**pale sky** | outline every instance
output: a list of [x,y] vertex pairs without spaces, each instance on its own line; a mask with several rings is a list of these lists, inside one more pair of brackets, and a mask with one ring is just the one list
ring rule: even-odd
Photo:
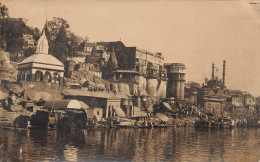
[[[220,71],[218,76],[222,76],[222,63],[224,59],[227,61],[226,75],[227,88],[245,90],[256,96],[260,96],[260,22],[260,0],[222,1],[213,0],[209,1],[197,0],[193,1],[185,0],[114,0],[0,0],[8,7],[11,17],[20,17],[28,19],[28,25],[42,29],[47,17],[48,21],[54,17],[61,17],[67,20],[71,27],[71,31],[81,36],[88,36],[92,42],[100,41],[117,41],[121,39],[126,46],[134,46],[155,52],[161,52],[165,58],[165,62],[181,62],[185,64],[187,68],[187,72],[186,77],[187,81],[195,81],[200,83],[204,82],[205,77],[210,78],[211,72],[211,65],[213,61]],[[259,4],[248,4],[253,1]]]

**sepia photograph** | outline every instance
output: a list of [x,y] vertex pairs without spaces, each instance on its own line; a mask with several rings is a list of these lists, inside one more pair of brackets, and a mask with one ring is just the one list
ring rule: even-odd
[[116,161],[149,161],[203,162],[212,161],[235,162],[260,162],[260,0],[0,0],[0,161],[7,162],[32,161],[55,162]]

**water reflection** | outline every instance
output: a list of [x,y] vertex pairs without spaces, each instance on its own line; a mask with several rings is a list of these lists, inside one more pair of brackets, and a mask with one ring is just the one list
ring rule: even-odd
[[131,129],[89,130],[67,131],[49,131],[39,130],[17,131],[8,131],[2,130],[0,134],[0,160],[5,161],[65,161],[108,160],[128,160],[141,161],[145,160],[149,161],[153,160],[184,161],[242,161],[256,161],[260,160],[260,129],[245,129],[223,130],[196,130],[193,128],[169,128],[165,129],[161,129]]
[[78,161],[78,149],[73,146],[67,145],[66,146],[64,152],[64,158],[65,160],[70,162],[77,161]]

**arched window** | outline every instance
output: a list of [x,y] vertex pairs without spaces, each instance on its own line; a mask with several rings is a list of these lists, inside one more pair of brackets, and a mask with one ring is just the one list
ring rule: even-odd
[[25,81],[25,73],[22,73],[21,80],[24,81]]
[[31,73],[26,73],[26,81],[31,81]]
[[46,71],[48,72],[45,72],[45,81],[49,83],[53,80],[52,79],[50,72]]
[[53,75],[54,79],[54,83],[59,83],[60,81],[60,75],[58,73],[54,73]]
[[36,71],[35,76],[35,81],[38,82],[43,81],[43,73],[40,71]]

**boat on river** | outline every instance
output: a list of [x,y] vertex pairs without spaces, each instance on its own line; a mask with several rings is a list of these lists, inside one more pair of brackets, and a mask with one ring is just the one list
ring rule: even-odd
[[217,122],[216,122],[219,128],[231,128],[235,127],[235,121],[231,119],[233,118],[229,117],[219,117]]
[[230,117],[220,117],[216,119],[206,119],[202,118],[198,120],[195,121],[195,128],[232,128],[236,126],[234,120]]

